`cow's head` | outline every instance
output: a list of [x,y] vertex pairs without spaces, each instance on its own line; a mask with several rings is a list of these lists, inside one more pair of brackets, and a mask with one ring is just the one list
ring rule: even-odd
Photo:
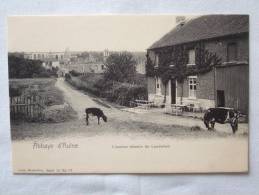
[[105,123],[106,121],[107,123],[107,116],[103,115],[102,117]]

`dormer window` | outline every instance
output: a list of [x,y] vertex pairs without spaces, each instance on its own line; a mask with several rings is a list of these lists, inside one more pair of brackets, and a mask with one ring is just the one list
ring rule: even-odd
[[188,51],[188,64],[186,65],[195,65],[195,51],[196,50],[192,49]]

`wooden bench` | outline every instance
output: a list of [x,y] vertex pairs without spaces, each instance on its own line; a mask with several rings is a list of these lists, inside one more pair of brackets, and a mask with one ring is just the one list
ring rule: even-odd
[[186,106],[187,105],[179,104],[171,104],[172,113],[176,115],[182,115],[183,111]]
[[201,103],[192,103],[187,106],[187,107],[189,111],[196,112],[201,112],[202,110],[200,104]]
[[153,101],[143,100],[134,100],[134,102],[132,102],[132,104],[139,108],[143,108],[148,109],[154,105],[154,102]]

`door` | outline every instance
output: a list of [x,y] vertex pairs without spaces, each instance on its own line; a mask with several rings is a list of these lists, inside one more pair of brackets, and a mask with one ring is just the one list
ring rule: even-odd
[[176,104],[176,82],[173,78],[171,81],[171,104]]
[[224,90],[217,90],[217,106],[220,107],[225,107],[225,99]]

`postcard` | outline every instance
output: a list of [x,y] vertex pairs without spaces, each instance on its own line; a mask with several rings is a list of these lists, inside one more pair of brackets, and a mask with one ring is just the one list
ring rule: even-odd
[[86,15],[84,16],[9,16],[8,21],[8,55],[10,111],[13,173],[18,174],[65,174],[110,173],[205,173],[248,172],[249,104],[249,15]]

